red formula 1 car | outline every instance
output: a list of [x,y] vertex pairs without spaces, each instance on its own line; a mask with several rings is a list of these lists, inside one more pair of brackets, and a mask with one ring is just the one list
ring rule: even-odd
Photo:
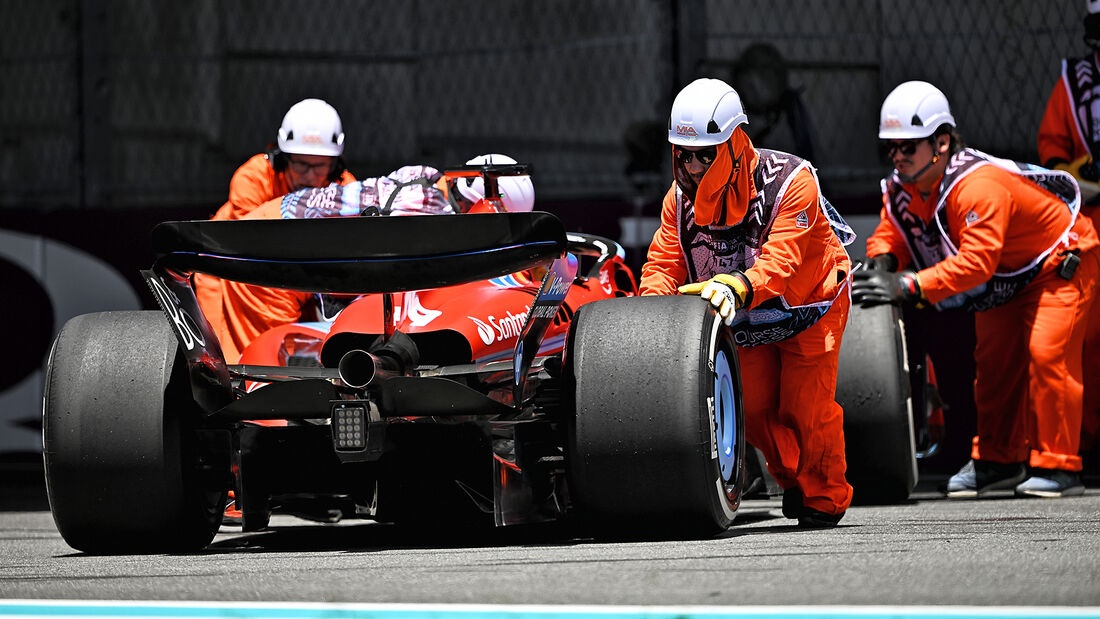
[[[91,553],[197,550],[210,542],[221,523],[228,490],[233,490],[247,531],[265,527],[272,513],[289,513],[321,520],[352,517],[411,524],[513,524],[572,518],[598,531],[706,535],[724,530],[734,519],[746,475],[740,377],[733,337],[707,303],[697,297],[634,297],[635,283],[617,243],[600,237],[566,233],[560,221],[547,212],[167,223],[154,229],[155,265],[144,275],[164,312],[90,313],[65,325],[50,355],[43,416],[47,488],[55,521],[67,544]],[[305,290],[345,301],[359,294],[331,323],[290,325],[272,330],[251,345],[239,365],[228,366],[188,284],[193,271],[263,286]],[[525,166],[481,166],[490,197],[497,175],[527,173]]]

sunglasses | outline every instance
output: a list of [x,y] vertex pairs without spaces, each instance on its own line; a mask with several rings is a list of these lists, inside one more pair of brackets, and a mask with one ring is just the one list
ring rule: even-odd
[[687,165],[691,163],[693,157],[701,164],[707,166],[713,163],[717,156],[717,147],[713,146],[708,148],[704,148],[697,151],[691,151],[677,148],[675,152],[675,156],[680,163]]
[[880,149],[885,159],[893,159],[895,152],[900,151],[903,156],[911,156],[915,153],[917,146],[925,139],[909,139],[901,141],[880,140]]
[[326,172],[331,169],[332,161],[328,161],[321,163],[313,164],[303,161],[298,160],[292,157],[288,157],[288,162],[291,169],[298,175],[305,175],[315,170],[321,170]]

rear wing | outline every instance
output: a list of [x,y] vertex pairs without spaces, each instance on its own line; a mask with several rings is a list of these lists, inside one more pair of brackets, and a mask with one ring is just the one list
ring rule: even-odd
[[200,308],[189,278],[195,271],[247,284],[312,292],[357,294],[397,292],[441,287],[494,278],[537,266],[550,266],[520,339],[515,393],[521,394],[524,380],[547,324],[556,312],[576,271],[563,256],[568,245],[563,225],[554,215],[543,212],[271,220],[164,222],[153,229],[153,248],[157,257],[152,269],[141,272],[172,326],[188,364],[193,397],[209,415],[233,401],[230,373],[218,340]]
[[202,221],[165,222],[154,227],[152,241],[156,259],[154,270],[169,270],[182,273],[201,272],[223,279],[262,286],[325,293],[377,293],[436,288],[498,277],[550,262],[566,251],[566,234],[562,222],[551,213],[535,212],[391,217],[364,217],[276,220]]

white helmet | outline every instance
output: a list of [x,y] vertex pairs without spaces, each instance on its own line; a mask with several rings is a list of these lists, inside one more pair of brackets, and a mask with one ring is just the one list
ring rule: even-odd
[[[525,212],[533,210],[534,198],[533,182],[528,174],[518,176],[502,176],[498,178],[498,187],[506,209],[510,212]],[[476,202],[484,197],[484,182],[481,177],[461,178],[455,184],[460,194],[471,202]],[[467,161],[467,165],[492,165],[517,164],[516,160],[506,155],[500,154],[484,154]]]
[[278,147],[282,152],[292,154],[331,156],[342,156],[344,144],[344,134],[340,117],[334,108],[322,99],[303,99],[291,107],[285,115],[278,133]]
[[881,107],[879,139],[908,139],[930,137],[943,123],[955,127],[955,121],[951,113],[946,96],[937,88],[928,82],[920,81],[911,81],[899,84],[886,98]]
[[1091,14],[1100,13],[1100,0],[1086,0],[1086,6],[1087,14]]
[[707,146],[721,144],[728,140],[738,125],[748,123],[740,97],[730,85],[718,79],[702,78],[694,81],[682,89],[673,102],[668,129],[668,141],[673,144],[688,146]]

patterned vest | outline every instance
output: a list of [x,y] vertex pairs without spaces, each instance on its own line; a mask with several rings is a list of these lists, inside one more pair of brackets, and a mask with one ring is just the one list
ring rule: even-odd
[[[749,269],[760,254],[776,216],[777,208],[796,173],[804,168],[809,169],[817,183],[816,171],[806,161],[793,155],[766,149],[757,149],[758,161],[753,173],[757,194],[750,204],[742,222],[732,226],[701,226],[694,221],[694,206],[676,187],[678,234],[689,273],[689,282],[705,281],[721,273]],[[750,310],[738,310],[733,327],[735,342],[741,346],[753,346],[773,343],[792,337],[814,324],[829,308],[836,298],[815,304],[792,306],[782,297],[769,300]],[[843,245],[848,245],[854,240],[855,234],[831,204],[819,192],[819,206]],[[848,291],[846,282],[839,290],[837,298]]]
[[1085,56],[1073,59],[1067,58],[1062,61],[1062,80],[1068,91],[1075,126],[1079,135],[1095,161],[1100,154],[1100,113],[1100,68],[1096,64],[1094,51]]
[[[949,161],[940,185],[938,202],[928,223],[908,209],[913,198],[903,187],[896,173],[881,183],[886,202],[886,211],[891,222],[905,239],[914,262],[918,269],[928,268],[958,253],[949,236],[949,224],[944,211],[946,200],[962,178],[984,165],[994,165],[1019,175],[1052,193],[1063,201],[1071,214],[1070,223],[1061,236],[1065,235],[1073,225],[1080,207],[1080,192],[1072,176],[1065,172],[1048,170],[1035,165],[997,158],[973,149],[967,148],[953,155]],[[998,272],[988,281],[970,290],[956,294],[936,304],[937,309],[960,308],[972,311],[982,311],[1004,304],[1035,277],[1047,257],[1059,245],[1060,239],[1022,268],[1011,272]]]

